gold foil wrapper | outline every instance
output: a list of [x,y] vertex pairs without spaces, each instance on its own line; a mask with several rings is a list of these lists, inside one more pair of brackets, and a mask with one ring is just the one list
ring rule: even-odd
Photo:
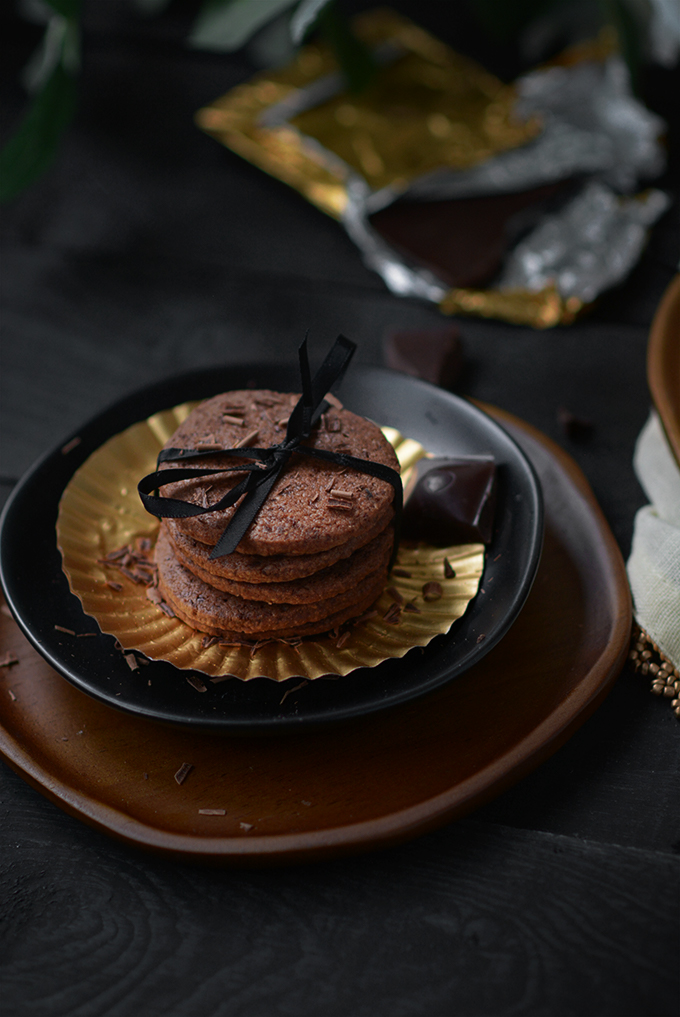
[[[376,10],[354,18],[353,29],[374,52],[389,45],[392,55],[366,90],[357,96],[341,91],[297,113],[295,101],[301,90],[326,81],[330,91],[339,67],[330,49],[322,43],[305,45],[287,67],[260,74],[197,112],[197,124],[231,149],[274,176],[296,188],[323,211],[340,219],[347,202],[347,184],[351,170],[363,177],[373,191],[388,187],[403,192],[411,181],[440,168],[468,169],[503,151],[523,144],[535,137],[541,128],[536,118],[523,123],[512,116],[517,93],[474,62],[461,55],[403,17],[388,10]],[[278,118],[273,112],[275,107],[282,111]],[[288,103],[291,115],[284,119]]]
[[570,324],[590,307],[574,295],[564,298],[552,284],[537,292],[521,289],[493,290],[478,290],[462,288],[454,288],[448,291],[439,305],[441,312],[448,315],[459,314],[499,319],[518,325],[528,325],[536,329],[543,329]]
[[[147,598],[145,585],[137,585],[99,561],[109,553],[142,537],[155,540],[159,522],[144,510],[137,492],[137,480],[153,470],[159,450],[196,404],[186,403],[137,423],[104,443],[75,473],[61,497],[57,525],[57,542],[72,592],[79,598],[86,613],[96,619],[102,632],[115,636],[126,650],[136,650],[152,660],[166,660],[181,669],[197,669],[217,681],[233,676],[246,681],[259,676],[282,682],[291,677],[314,679],[326,675],[345,675],[359,667],[372,667],[386,659],[404,656],[412,647],[427,645],[436,635],[446,633],[476,595],[484,565],[484,547],[480,544],[438,548],[422,545],[399,548],[398,566],[411,576],[393,575],[375,607],[376,615],[351,628],[349,641],[338,649],[338,639],[327,636],[305,639],[296,647],[280,641],[266,643],[253,654],[250,647],[202,646],[203,634],[168,616]],[[426,453],[420,444],[389,428],[382,429],[395,448],[406,482],[410,467]],[[397,624],[389,624],[389,611],[398,600],[416,605],[418,613],[401,609]],[[423,585],[434,580],[442,586],[442,597],[431,602],[423,598]],[[445,578],[444,559],[455,569],[455,578]],[[111,589],[106,580],[121,583],[122,590]]]
[[[377,54],[389,46],[391,54],[367,89],[357,96],[333,87],[338,68],[333,52],[322,42],[305,45],[287,67],[263,72],[196,112],[197,124],[227,147],[270,174],[295,188],[320,209],[340,221],[347,207],[350,178],[355,173],[375,192],[389,187],[394,195],[404,192],[414,180],[438,170],[466,170],[535,138],[542,128],[536,117],[521,122],[513,115],[517,91],[394,11],[382,9],[362,14],[353,20],[354,32]],[[539,292],[462,289],[451,289],[438,304],[443,313],[493,318],[541,329],[571,323],[587,306],[573,297],[564,301],[553,286]],[[311,95],[306,109],[297,110],[305,89]]]

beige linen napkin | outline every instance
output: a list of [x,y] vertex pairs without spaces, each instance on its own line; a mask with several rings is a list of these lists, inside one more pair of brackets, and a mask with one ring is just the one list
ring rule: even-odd
[[676,669],[680,667],[680,470],[656,414],[653,410],[637,441],[633,462],[636,474],[651,503],[638,511],[636,515],[631,553],[627,565],[628,576],[632,592],[636,621]]

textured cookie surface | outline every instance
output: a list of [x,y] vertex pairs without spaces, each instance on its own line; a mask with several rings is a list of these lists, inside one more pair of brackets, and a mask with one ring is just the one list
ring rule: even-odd
[[367,576],[347,592],[314,604],[270,604],[242,599],[209,586],[179,563],[166,533],[161,531],[156,547],[156,560],[159,572],[159,590],[176,615],[194,628],[206,633],[247,639],[315,634],[326,631],[363,612],[377,599],[385,584],[387,573],[386,567]]
[[[391,484],[366,474],[294,453],[252,525],[241,541],[237,553],[248,555],[311,555],[341,547],[365,531],[380,532],[391,518],[394,492]],[[239,444],[267,448],[284,441],[289,416],[299,396],[262,390],[244,390],[222,394],[196,407],[167,443],[166,447],[197,448],[214,444],[231,449]],[[345,453],[400,470],[394,451],[375,424],[344,409],[330,408],[305,444],[320,449]],[[162,494],[206,507],[217,502],[246,475],[238,472],[169,484],[162,489]],[[215,546],[236,509],[232,508],[174,521],[178,531],[203,543]],[[223,455],[201,459],[200,467],[238,466],[240,461]],[[177,464],[165,464],[166,469]]]
[[394,530],[390,527],[369,543],[350,556],[327,568],[303,578],[280,582],[250,583],[240,582],[212,574],[195,562],[185,560],[174,543],[171,532],[167,533],[179,562],[210,586],[245,599],[273,603],[301,604],[327,600],[352,588],[367,575],[387,567],[393,546]]
[[284,583],[310,576],[330,567],[364,547],[386,530],[381,521],[374,527],[364,529],[344,544],[326,551],[305,555],[249,555],[236,552],[216,559],[209,558],[212,546],[200,542],[182,532],[177,525],[177,520],[167,519],[162,524],[166,529],[181,563],[206,578],[206,582],[217,584],[220,578],[243,584]]

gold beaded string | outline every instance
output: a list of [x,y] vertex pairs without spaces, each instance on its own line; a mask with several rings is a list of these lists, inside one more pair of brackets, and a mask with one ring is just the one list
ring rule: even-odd
[[635,622],[633,629],[629,659],[632,663],[636,672],[647,675],[651,678],[651,693],[657,696],[662,696],[671,700],[671,706],[676,717],[680,720],[680,671],[667,659],[647,633]]

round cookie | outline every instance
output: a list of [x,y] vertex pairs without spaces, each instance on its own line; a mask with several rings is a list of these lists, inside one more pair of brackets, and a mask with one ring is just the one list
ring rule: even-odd
[[281,582],[250,583],[238,582],[209,573],[194,562],[184,560],[172,538],[171,531],[167,533],[178,561],[201,580],[212,587],[245,599],[270,603],[305,604],[328,600],[354,587],[367,575],[387,567],[393,546],[394,532],[390,527],[352,555],[325,569],[304,578]]
[[280,638],[325,632],[362,613],[378,598],[385,584],[387,573],[386,567],[364,578],[349,591],[316,604],[271,604],[243,599],[210,587],[182,566],[177,559],[166,534],[161,531],[156,547],[156,562],[158,566],[159,591],[178,617],[197,630],[210,634],[247,639]]
[[[367,529],[384,528],[391,517],[394,492],[391,484],[361,472],[294,453],[236,551],[248,555],[311,555],[337,548]],[[218,395],[197,407],[166,443],[166,447],[195,448],[212,445],[230,448],[240,444],[266,448],[284,441],[288,419],[299,397],[265,390],[241,390]],[[377,425],[348,411],[331,406],[305,444],[320,449],[344,453],[383,464],[399,472],[397,457]],[[206,507],[217,502],[246,475],[241,471],[169,484],[162,488],[162,494]],[[222,511],[175,520],[179,531],[205,544],[216,545],[237,507],[233,506]],[[241,461],[222,455],[186,463],[186,468],[238,466]],[[176,463],[165,463],[161,468],[176,468]]]
[[191,570],[201,574],[208,583],[217,585],[218,578],[244,584],[285,583],[310,576],[330,567],[364,547],[386,530],[381,521],[375,527],[366,529],[344,544],[326,551],[307,555],[277,555],[265,556],[244,554],[237,552],[214,559],[210,558],[211,546],[200,542],[182,532],[177,525],[178,520],[166,519],[162,524],[166,529],[181,563]]

